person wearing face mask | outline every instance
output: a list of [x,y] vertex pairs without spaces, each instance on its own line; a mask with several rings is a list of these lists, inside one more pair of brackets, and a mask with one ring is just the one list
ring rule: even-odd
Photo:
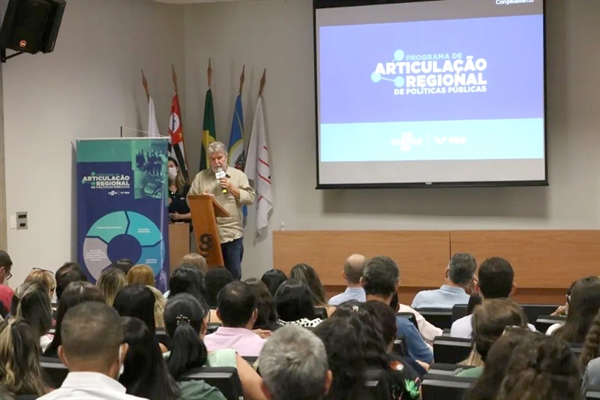
[[169,156],[168,161],[169,195],[169,214],[172,222],[182,222],[191,223],[191,214],[186,198],[191,186],[187,184],[179,168],[177,161],[173,158]]
[[38,400],[139,400],[143,398],[126,394],[126,388],[118,382],[119,375],[123,373],[123,364],[128,348],[128,344],[124,343],[124,334],[118,313],[111,307],[103,303],[95,302],[85,302],[70,309],[66,314],[62,322],[61,331],[63,343],[58,350],[59,358],[70,370],[61,387],[46,395],[38,398]]
[[207,194],[213,196],[218,203],[229,213],[230,217],[217,217],[217,223],[225,267],[229,270],[235,280],[241,280],[241,263],[243,255],[243,205],[252,205],[255,197],[254,189],[250,185],[247,177],[242,171],[228,166],[227,151],[225,145],[220,142],[213,142],[208,147],[208,154],[210,162],[210,168],[199,172],[195,177],[188,195],[196,195]]

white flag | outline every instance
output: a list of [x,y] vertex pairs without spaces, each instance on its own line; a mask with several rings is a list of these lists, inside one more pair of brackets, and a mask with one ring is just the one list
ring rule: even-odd
[[160,137],[159,129],[157,123],[154,103],[152,97],[149,97],[149,113],[148,126],[147,133],[148,137]]
[[257,102],[248,150],[245,172],[256,191],[257,199],[257,210],[256,221],[255,242],[266,237],[268,232],[266,230],[273,205],[271,170],[269,163],[269,156],[264,115],[262,104],[262,97],[259,97]]

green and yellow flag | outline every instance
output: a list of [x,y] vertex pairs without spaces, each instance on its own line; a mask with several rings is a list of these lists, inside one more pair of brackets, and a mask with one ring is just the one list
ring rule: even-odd
[[206,93],[204,114],[203,129],[201,153],[200,166],[200,170],[203,170],[211,166],[208,158],[208,147],[211,143],[216,141],[216,135],[214,111],[213,102],[212,91],[210,85]]

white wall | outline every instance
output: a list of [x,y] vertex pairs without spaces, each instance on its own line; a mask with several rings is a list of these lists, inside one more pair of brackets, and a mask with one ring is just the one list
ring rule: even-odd
[[[600,227],[600,65],[600,2],[585,0],[547,1],[548,95],[549,187],[398,190],[357,190],[315,191],[315,133],[312,13],[310,1],[219,3],[185,6],[185,57],[187,90],[186,105],[187,133],[192,126],[197,133],[201,127],[208,56],[213,58],[213,85],[217,123],[217,139],[228,142],[231,117],[241,64],[246,64],[249,79],[245,94],[246,129],[249,130],[262,67],[268,69],[264,100],[270,132],[270,145],[277,202],[270,229],[278,229],[282,220],[288,230],[443,229],[596,229]],[[253,247],[251,225],[247,233],[244,276],[257,276],[272,266],[272,238]],[[192,137],[188,132],[188,148],[198,148],[199,136]]]
[[8,250],[14,262],[12,286],[19,285],[32,267],[55,270],[66,261],[76,257],[76,207],[73,183],[74,166],[72,144],[76,138],[117,137],[121,125],[138,129],[147,128],[147,103],[141,81],[141,67],[145,71],[156,106],[162,133],[166,134],[172,92],[171,62],[180,70],[180,87],[184,88],[182,8],[158,4],[143,0],[104,0],[99,1],[68,1],[55,52],[45,55],[23,55],[9,61],[3,67],[7,208],[9,216],[20,211],[28,211],[29,230],[8,230]]

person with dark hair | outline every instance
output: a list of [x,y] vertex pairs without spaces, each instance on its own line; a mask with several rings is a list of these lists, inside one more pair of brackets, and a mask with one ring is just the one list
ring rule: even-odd
[[204,277],[201,271],[196,266],[190,265],[181,265],[175,269],[171,275],[169,281],[169,287],[170,289],[168,297],[176,295],[180,293],[189,293],[195,297],[199,298],[204,296]]
[[467,304],[469,299],[469,295],[467,291],[473,282],[474,275],[477,268],[477,264],[475,259],[471,254],[465,253],[456,253],[451,258],[445,272],[445,284],[440,287],[440,289],[422,291],[416,294],[411,307],[416,309],[421,308],[431,308],[450,309],[457,304]]
[[555,337],[548,337],[538,333],[539,338],[533,344],[522,342],[514,348],[507,369],[506,375],[495,400],[527,399],[532,400],[581,400],[579,365],[576,358],[567,343]]
[[364,268],[367,260],[366,257],[360,254],[353,254],[346,259],[343,266],[343,272],[342,274],[347,285],[346,290],[342,293],[332,297],[329,301],[329,305],[333,306],[337,306],[349,300],[356,300],[360,302],[366,302],[366,297],[365,293],[360,283],[360,278],[362,278]]
[[[360,282],[365,290],[367,301],[373,300],[382,302],[389,305],[400,283],[400,271],[398,266],[391,258],[384,256],[378,256],[369,260],[366,265]],[[433,361],[433,353],[423,339],[413,323],[406,318],[399,316],[396,318],[397,330],[397,335],[401,335],[405,338],[408,349],[409,356],[418,361],[429,364]]]
[[213,268],[208,271],[205,276],[204,279],[206,294],[205,298],[208,305],[212,308],[217,308],[217,296],[221,289],[230,283],[234,281],[232,274],[225,268],[220,267],[218,268]]
[[265,272],[261,277],[261,281],[264,282],[272,296],[275,296],[275,294],[280,285],[288,279],[287,275],[283,271],[276,269],[272,269]]
[[278,289],[275,295],[276,310],[279,317],[278,323],[281,325],[293,324],[311,328],[316,326],[323,321],[319,318],[316,318],[312,293],[305,283],[292,279],[287,279]]
[[311,292],[315,306],[320,307],[324,307],[328,305],[324,288],[315,270],[309,264],[300,263],[293,266],[290,272],[290,279],[295,279],[307,285]]
[[244,393],[244,399],[264,399],[260,387],[261,379],[254,369],[238,354],[234,350],[228,349],[219,350],[208,353],[202,339],[207,329],[206,319],[209,311],[203,300],[199,300],[186,293],[181,293],[168,299],[164,315],[166,332],[172,341],[171,351],[164,354],[167,359],[167,366],[170,373],[176,381],[180,382],[185,374],[193,369],[205,366],[212,367],[232,367],[237,369]]
[[14,292],[6,283],[12,276],[11,272],[13,263],[9,255],[4,251],[0,249],[0,302],[4,305],[7,310],[11,310],[11,304]]
[[79,263],[75,262],[66,262],[60,267],[59,267],[55,273],[55,279],[57,283],[59,279],[59,278],[66,273],[75,270],[81,269],[81,267]]
[[124,369],[118,380],[127,389],[127,393],[152,400],[175,400],[180,398],[181,392],[176,382],[169,374],[156,337],[141,319],[129,317],[120,317],[124,335],[124,342],[128,344],[128,351],[123,363]]
[[264,282],[261,281],[256,278],[251,278],[244,281],[255,291],[257,298],[257,317],[253,329],[257,329],[267,331],[276,331],[281,326],[277,323],[278,319],[275,305],[275,301]]
[[109,267],[110,268],[114,268],[122,270],[125,273],[126,277],[130,270],[134,265],[132,261],[128,259],[124,258],[116,261],[112,263]]
[[41,337],[47,333],[50,329],[52,324],[50,299],[47,290],[41,283],[35,281],[31,281],[23,284],[16,289],[12,302],[11,314],[28,322],[35,334]]
[[600,277],[596,276],[588,276],[577,281],[571,293],[569,305],[569,313],[564,324],[556,324],[548,329],[549,334],[554,335],[570,343],[583,343],[592,323],[593,320],[600,310]]
[[114,309],[102,302],[86,302],[77,305],[69,310],[64,317],[61,328],[61,335],[64,341],[59,350],[59,356],[61,360],[69,369],[69,373],[59,389],[39,398],[39,400],[136,400],[141,398],[126,394],[126,388],[119,383],[117,379],[129,346],[124,341],[123,331],[118,315]]
[[[26,321],[18,317],[14,317],[6,321],[0,322],[0,386],[5,386],[9,391],[18,396],[25,395],[42,396],[48,392],[45,382],[43,380],[40,365],[39,338],[35,329],[30,326]],[[4,396],[0,398],[4,400]]]
[[233,349],[243,357],[258,357],[263,347],[265,340],[252,331],[257,315],[257,298],[255,292],[248,284],[239,281],[235,281],[225,286],[218,294],[218,305],[217,312],[222,324],[214,333],[205,336],[204,343],[209,351],[224,349]]
[[155,334],[156,328],[156,324],[154,312],[155,302],[155,297],[152,291],[145,286],[141,285],[125,286],[117,295],[113,304],[114,307],[121,317],[132,317],[137,318],[145,322],[152,334]]
[[191,223],[191,212],[187,200],[187,195],[190,189],[190,185],[187,184],[176,159],[172,157],[168,157],[168,166],[169,198],[168,202],[169,206],[168,211],[172,222],[176,222]]
[[78,264],[70,264],[67,269],[66,269],[60,274],[57,273],[56,284],[56,295],[59,302],[62,296],[62,294],[69,285],[74,282],[88,282],[88,279],[84,272]]
[[593,385],[595,386],[600,385],[600,312],[598,312],[591,325],[585,340],[580,357],[580,362],[585,371],[582,386],[582,393],[587,392],[587,387]]
[[58,350],[62,343],[62,334],[61,332],[62,322],[68,310],[84,302],[98,302],[105,303],[105,299],[104,297],[97,287],[88,282],[76,281],[67,286],[59,302],[56,324],[55,333],[51,343],[50,344],[43,354],[46,357],[50,357],[54,358],[58,357]]

